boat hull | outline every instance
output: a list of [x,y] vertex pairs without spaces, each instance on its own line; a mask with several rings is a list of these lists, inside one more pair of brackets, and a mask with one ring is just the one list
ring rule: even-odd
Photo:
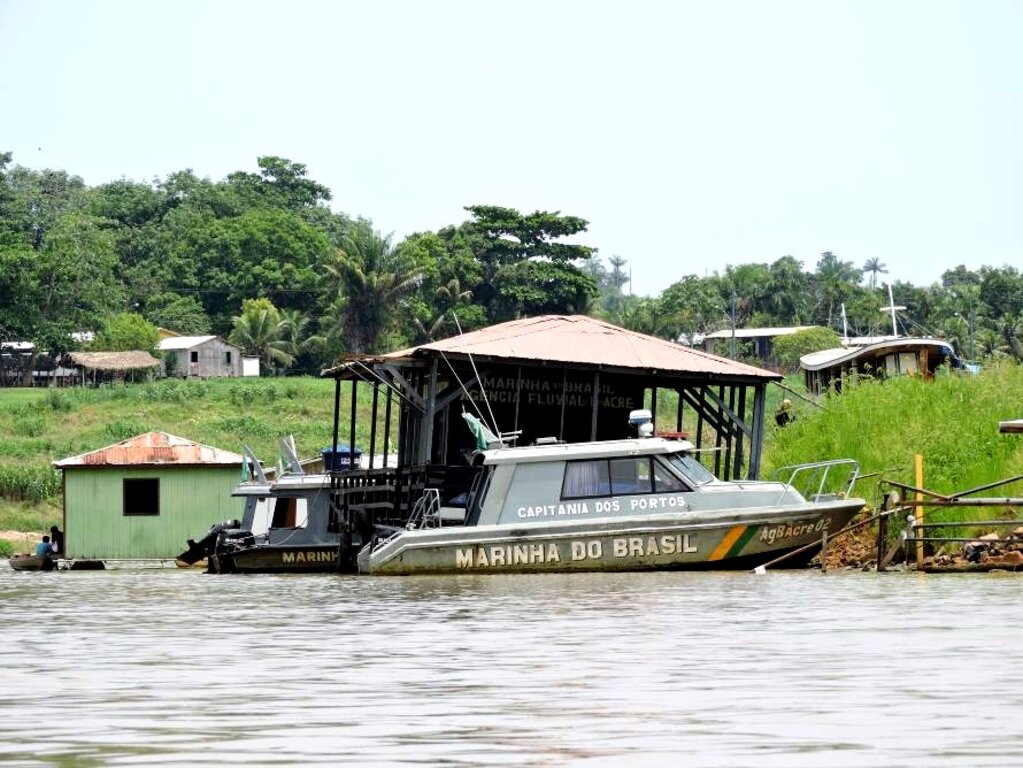
[[51,571],[56,569],[56,562],[53,557],[41,555],[27,554],[13,555],[8,561],[12,569],[20,571]]
[[[673,570],[742,570],[754,568],[807,545],[820,544],[825,533],[833,534],[846,525],[863,506],[863,500],[853,499],[803,508],[763,511],[758,514],[726,515],[702,522],[690,516],[660,516],[656,518],[597,521],[574,525],[521,527],[487,526],[405,532],[361,551],[358,560],[360,572],[371,574],[545,572]],[[820,548],[811,546],[784,564],[790,567],[805,565]]]
[[209,557],[209,571],[215,573],[314,573],[335,572],[339,571],[339,547],[334,545],[276,546],[269,545],[246,548],[227,553],[218,553]]

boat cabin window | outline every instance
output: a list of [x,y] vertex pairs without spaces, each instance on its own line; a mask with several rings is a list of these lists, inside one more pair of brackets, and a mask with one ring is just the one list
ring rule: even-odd
[[577,461],[567,462],[561,497],[565,499],[595,497],[612,495],[617,496],[668,492],[690,490],[668,469],[650,456]]
[[281,497],[275,499],[271,528],[286,528],[305,527],[307,523],[306,502],[295,497]]
[[693,455],[683,453],[670,454],[666,457],[667,461],[677,470],[681,472],[689,481],[695,485],[700,485],[705,484],[714,480],[715,476],[697,460]]

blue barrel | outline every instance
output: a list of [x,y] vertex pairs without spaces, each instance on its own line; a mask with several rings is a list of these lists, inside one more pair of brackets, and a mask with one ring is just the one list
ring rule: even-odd
[[321,450],[323,461],[325,471],[345,471],[359,468],[362,453],[360,449],[356,447],[353,453],[349,445],[338,445],[336,451],[331,447],[327,447]]

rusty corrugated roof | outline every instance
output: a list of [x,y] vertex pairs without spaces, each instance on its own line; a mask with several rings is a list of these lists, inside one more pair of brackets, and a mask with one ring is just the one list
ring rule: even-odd
[[[511,321],[443,340],[366,359],[385,361],[427,356],[433,353],[478,356],[482,358],[539,361],[638,369],[650,371],[752,377],[762,379],[781,379],[780,374],[680,345],[673,342],[627,330],[585,315],[548,315]],[[324,372],[328,375],[345,367],[340,367]]]
[[160,431],[152,431],[94,451],[53,462],[54,466],[60,468],[74,466],[113,466],[198,465],[241,466],[244,456],[195,442]]

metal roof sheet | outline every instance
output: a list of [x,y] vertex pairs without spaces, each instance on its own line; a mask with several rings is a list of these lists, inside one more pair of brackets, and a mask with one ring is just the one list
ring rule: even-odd
[[751,377],[761,379],[781,379],[780,374],[680,345],[674,342],[630,331],[585,315],[548,315],[510,321],[447,339],[393,352],[373,359],[382,361],[439,354],[472,355],[489,358],[588,365],[638,369],[662,372],[691,373]]
[[203,465],[240,466],[244,460],[243,456],[202,444],[161,431],[152,431],[97,450],[53,462],[54,466],[60,468],[75,466],[141,466],[164,465]]
[[[750,338],[773,337],[789,335],[802,331],[818,327],[820,326],[796,326],[792,327],[737,328],[734,333],[736,338]],[[717,331],[708,334],[703,338],[710,339],[727,339],[732,337],[732,331],[730,328]]]
[[174,336],[161,339],[157,348],[163,351],[189,349],[217,338],[215,335],[206,335],[204,336]]

